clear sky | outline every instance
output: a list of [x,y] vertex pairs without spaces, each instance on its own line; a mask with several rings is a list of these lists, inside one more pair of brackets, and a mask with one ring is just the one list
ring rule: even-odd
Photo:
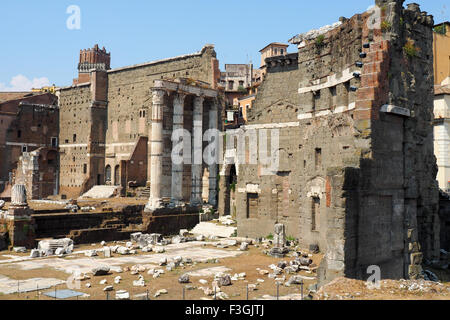
[[[110,0],[23,0],[0,2],[0,44],[0,91],[27,89],[32,86],[55,84],[59,86],[70,85],[76,74],[80,48],[89,48],[97,43],[111,52],[112,68],[146,62],[199,51],[207,43],[215,44],[221,67],[226,63],[252,63],[259,68],[260,60],[259,50],[271,42],[286,42],[294,35],[338,21],[340,16],[350,17],[366,10],[375,0],[323,0],[319,1],[301,0],[156,0],[130,0],[126,1]],[[404,3],[419,2],[422,9],[435,16],[435,22],[450,20],[448,0],[411,0]],[[77,5],[81,10],[81,25],[79,30],[67,29],[67,21],[70,16],[66,11],[70,5]],[[290,46],[289,51],[294,52],[297,48]]]

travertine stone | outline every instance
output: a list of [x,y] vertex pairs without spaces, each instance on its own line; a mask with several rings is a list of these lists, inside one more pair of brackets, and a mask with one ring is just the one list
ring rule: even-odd
[[[217,185],[218,165],[218,161],[210,165],[209,170],[209,193],[208,202],[210,205],[217,206]],[[213,104],[210,108],[209,113],[209,129],[218,129],[218,106],[214,103],[218,103],[215,100]],[[215,151],[218,152],[218,146]]]
[[11,196],[11,202],[13,206],[27,206],[27,196],[26,189],[25,185],[21,185],[17,184],[12,187]]
[[200,96],[194,98],[193,125],[193,131],[192,154],[192,186],[191,201],[191,205],[202,205],[202,172],[203,154],[202,150],[203,138],[203,109],[204,97]]
[[146,207],[146,210],[154,210],[162,207],[161,185],[162,167],[163,145],[163,111],[165,107],[165,96],[166,92],[164,90],[157,88],[159,89],[153,89],[152,121],[151,130],[151,174],[150,200]]
[[[184,143],[184,139],[185,139],[183,130],[184,128],[184,103],[186,95],[180,93],[176,93],[173,103],[173,133],[172,140],[173,146],[179,143]],[[174,161],[173,154],[172,155],[172,172],[171,195],[171,206],[178,206],[182,204],[183,198],[183,174],[184,160],[181,163]],[[184,159],[184,154],[182,155],[175,155],[179,158],[182,156]]]

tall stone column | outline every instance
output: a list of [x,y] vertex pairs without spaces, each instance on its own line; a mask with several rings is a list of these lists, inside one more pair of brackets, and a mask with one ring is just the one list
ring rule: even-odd
[[150,198],[145,210],[149,212],[162,207],[161,185],[163,152],[163,111],[165,107],[164,104],[165,90],[157,88],[159,89],[153,89],[152,112],[151,135],[151,183]]
[[193,120],[193,132],[192,155],[192,172],[191,205],[195,206],[202,204],[202,174],[203,154],[202,150],[203,142],[203,107],[204,97],[200,96],[201,97],[195,97],[194,101]]
[[[208,202],[210,205],[217,206],[217,185],[218,165],[217,161],[209,166],[209,193]],[[209,129],[218,129],[218,107],[215,100],[211,105],[209,112]],[[218,149],[219,145],[219,141],[217,140],[215,141],[216,145],[216,160],[218,160],[218,156],[217,154],[219,151]],[[218,139],[217,135],[215,139]]]
[[[182,138],[184,140],[184,107],[185,95],[183,94],[177,93],[174,99],[173,124],[173,133],[176,133],[172,140],[173,145],[180,143]],[[175,163],[172,157],[172,173],[171,196],[171,206],[178,206],[182,204],[183,200],[183,172],[184,162],[180,163]]]

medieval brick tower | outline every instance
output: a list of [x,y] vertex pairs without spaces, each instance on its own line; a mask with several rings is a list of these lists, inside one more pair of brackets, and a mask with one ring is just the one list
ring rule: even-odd
[[78,70],[79,74],[78,79],[74,79],[74,85],[82,83],[90,82],[90,72],[94,69],[97,71],[106,71],[110,70],[111,55],[107,52],[105,48],[100,49],[97,43],[93,48],[89,49],[80,50],[80,57],[78,66]]

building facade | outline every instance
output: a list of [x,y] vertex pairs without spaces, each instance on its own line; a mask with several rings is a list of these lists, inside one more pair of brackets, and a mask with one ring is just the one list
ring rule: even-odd
[[[422,259],[439,259],[439,234],[437,170],[433,147],[433,62],[433,20],[414,3],[403,9],[403,1],[376,1],[380,24],[374,26],[372,22],[374,12],[370,11],[345,19],[331,27],[296,36],[291,41],[299,46],[298,53],[266,59],[267,73],[249,115],[248,123],[235,132],[235,137],[245,137],[245,149],[237,143],[230,143],[221,169],[219,211],[223,214],[237,213],[238,236],[263,237],[271,233],[276,222],[284,224],[288,235],[298,238],[303,247],[318,247],[326,255],[319,269],[320,282],[327,282],[338,276],[365,279],[369,265],[379,265],[383,278],[415,278],[420,276]],[[230,204],[230,193],[236,193],[235,209]],[[268,153],[273,157],[265,162]],[[228,141],[233,133],[227,132]]]
[[[152,89],[156,80],[169,80],[183,79],[187,86],[195,86],[215,89],[220,78],[220,73],[214,47],[208,44],[200,52],[168,59],[109,70],[110,56],[104,49],[99,50],[97,45],[93,49],[80,51],[79,77],[72,86],[59,89],[57,94],[59,98],[61,131],[59,136],[61,153],[61,194],[71,197],[78,196],[96,185],[112,184],[127,188],[131,186],[151,186],[151,162],[153,95]],[[162,138],[166,147],[171,146],[173,107],[174,95],[169,95],[170,107],[164,108],[163,127]],[[171,175],[170,154],[165,148],[163,174],[168,180]],[[193,99],[190,95],[183,104],[191,112],[185,118],[192,117]],[[171,198],[170,184],[163,184],[161,196]]]

